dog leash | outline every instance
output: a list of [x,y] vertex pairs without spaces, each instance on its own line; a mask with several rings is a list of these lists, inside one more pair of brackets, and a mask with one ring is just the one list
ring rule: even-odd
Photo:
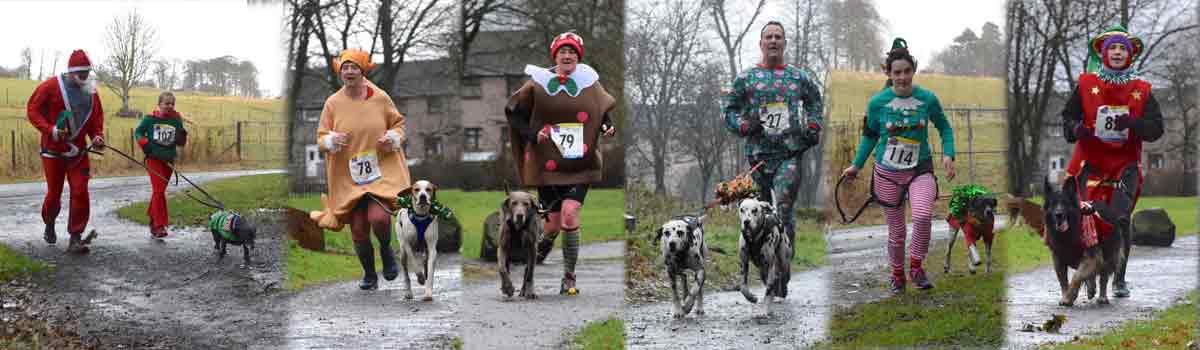
[[886,177],[882,177],[885,181],[891,182],[893,186],[902,187],[896,203],[888,203],[882,200],[876,195],[875,188],[875,177],[873,176],[874,170],[872,170],[871,182],[869,191],[871,196],[859,207],[851,217],[847,218],[846,214],[841,204],[840,195],[842,186],[848,178],[844,175],[840,177],[835,187],[834,199],[836,207],[842,220],[842,224],[850,224],[857,220],[865,210],[872,203],[876,203],[885,208],[894,208],[901,207],[908,196],[910,187],[912,183],[915,179],[928,173],[932,175],[934,179],[935,193],[935,199],[940,199],[936,176],[931,169],[916,174],[906,183],[902,185],[899,183]]
[[[219,210],[225,210],[225,205],[198,185],[193,182],[188,178],[180,173],[176,167],[171,163],[167,164],[178,178],[182,178],[190,185],[206,196],[209,201],[203,200],[192,195],[188,191],[183,191],[186,196],[203,205]],[[154,170],[149,168],[144,162],[138,160],[116,148],[106,147],[106,149],[113,151],[122,157],[144,168],[151,174],[165,181],[170,182],[169,178]],[[98,151],[89,146],[87,152],[103,156],[105,154],[101,151]]]

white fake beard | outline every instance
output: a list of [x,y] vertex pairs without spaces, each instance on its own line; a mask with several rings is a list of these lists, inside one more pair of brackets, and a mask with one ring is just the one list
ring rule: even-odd
[[93,94],[97,92],[98,80],[97,82],[96,78],[94,74],[89,76],[89,78],[81,81],[77,80],[81,90],[86,94],[89,95]]

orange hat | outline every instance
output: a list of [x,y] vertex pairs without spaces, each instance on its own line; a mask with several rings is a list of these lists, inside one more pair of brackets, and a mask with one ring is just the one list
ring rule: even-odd
[[573,46],[581,61],[584,55],[583,40],[578,34],[567,32],[556,36],[552,43],[550,51],[552,60],[556,59],[557,52],[562,46],[566,45]]
[[365,72],[368,72],[376,66],[371,62],[369,53],[356,49],[345,49],[332,62],[335,74],[340,74],[340,69],[343,64],[347,62],[352,62]]

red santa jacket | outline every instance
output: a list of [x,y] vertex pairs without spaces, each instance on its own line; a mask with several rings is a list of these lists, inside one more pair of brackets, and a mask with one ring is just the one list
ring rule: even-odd
[[[1137,79],[1121,84],[1115,84],[1102,80],[1094,73],[1084,73],[1080,78],[1076,94],[1081,108],[1083,125],[1094,131],[1106,129],[1106,125],[1111,125],[1120,114],[1128,113],[1139,126],[1148,122],[1157,123],[1157,133],[1137,131],[1151,128],[1134,127],[1126,130],[1127,138],[1124,142],[1116,141],[1106,141],[1095,137],[1078,140],[1067,170],[1067,174],[1078,174],[1084,164],[1089,164],[1095,177],[1113,179],[1120,177],[1120,172],[1125,166],[1139,164],[1141,157],[1142,141],[1155,141],[1161,134],[1161,115],[1156,102],[1152,102],[1151,85],[1147,82]],[[1152,110],[1153,116],[1147,115],[1148,110]],[[1144,118],[1154,118],[1155,120],[1139,120]]]
[[91,112],[73,138],[65,137],[61,140],[55,141],[52,135],[58,117],[66,108],[62,87],[60,85],[60,76],[54,76],[40,83],[35,89],[28,102],[27,109],[27,115],[31,123],[41,134],[40,144],[43,149],[58,153],[64,153],[70,151],[68,143],[73,144],[82,150],[86,147],[86,142],[94,137],[103,135],[103,110],[98,92],[92,94]]

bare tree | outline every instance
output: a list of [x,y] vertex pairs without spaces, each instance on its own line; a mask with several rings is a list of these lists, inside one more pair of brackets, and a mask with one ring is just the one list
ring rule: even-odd
[[633,125],[627,133],[634,143],[630,145],[628,151],[644,164],[652,164],[656,194],[666,194],[665,178],[675,129],[679,128],[680,108],[683,99],[679,95],[683,88],[693,83],[683,73],[692,66],[698,56],[706,51],[699,34],[701,30],[701,17],[704,9],[686,0],[675,0],[657,4],[648,8],[630,12],[630,29],[625,38],[629,48],[625,50],[627,68],[625,79],[629,85]]
[[32,51],[30,47],[26,47],[20,51],[20,59],[21,65],[18,70],[19,70],[19,77],[23,79],[32,79],[32,68],[33,58]]
[[736,145],[736,140],[725,130],[719,102],[721,98],[720,89],[724,74],[720,64],[715,62],[697,62],[684,73],[692,83],[679,90],[681,106],[677,109],[680,113],[674,137],[677,141],[675,147],[684,160],[696,162],[700,182],[700,202],[707,202],[719,166],[724,154],[722,151]]
[[845,0],[828,2],[827,16],[833,20],[827,28],[833,64],[831,68],[867,71],[877,69],[879,58],[884,51],[882,33],[886,24],[871,0]]
[[154,56],[157,50],[158,40],[155,28],[134,10],[123,17],[116,17],[106,28],[106,45],[109,55],[101,66],[100,77],[105,86],[118,95],[122,101],[121,112],[128,112],[131,92],[136,82],[143,80],[152,67]]
[[746,0],[754,4],[753,13],[742,26],[735,22],[731,24],[730,17],[730,4],[725,0],[706,0],[702,4],[712,17],[717,33],[724,47],[729,67],[729,76],[732,81],[740,71],[739,63],[740,59],[740,51],[745,37],[764,7],[766,0]]

